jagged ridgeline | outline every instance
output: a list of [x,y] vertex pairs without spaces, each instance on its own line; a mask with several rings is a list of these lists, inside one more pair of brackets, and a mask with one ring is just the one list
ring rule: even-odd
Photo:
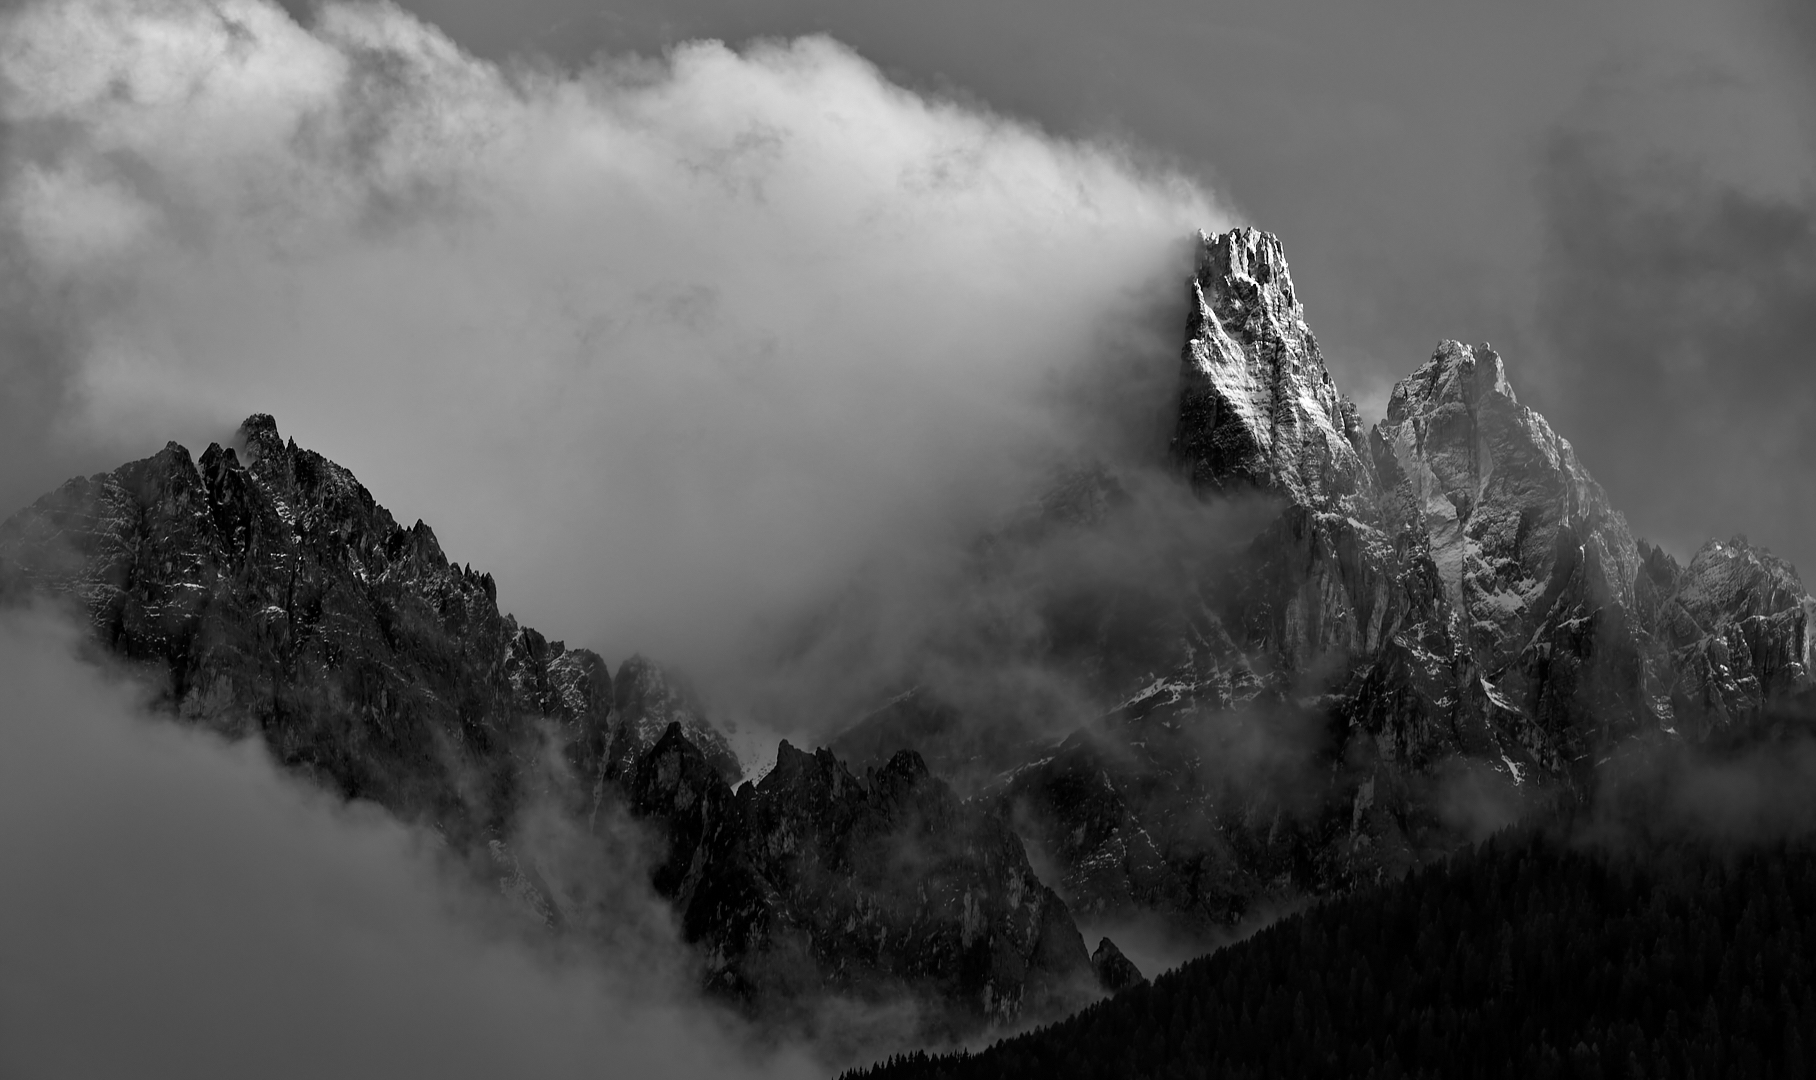
[[239,430],[240,450],[212,444],[197,462],[178,444],[107,474],[73,480],[0,526],[0,569],[8,592],[64,596],[81,606],[100,642],[151,680],[163,705],[181,717],[235,736],[258,731],[280,762],[349,797],[373,800],[409,820],[430,823],[457,844],[498,835],[523,800],[537,754],[548,739],[557,740],[579,778],[601,778],[608,764],[650,749],[665,722],[677,720],[729,777],[740,771],[723,739],[665,685],[660,669],[636,657],[613,680],[599,655],[553,642],[498,611],[493,578],[448,561],[428,525],[400,526],[347,469],[281,438],[271,416],[252,415]]
[[170,713],[235,737],[257,731],[280,763],[347,797],[369,800],[440,833],[551,923],[570,915],[510,842],[515,821],[533,801],[552,802],[583,823],[626,808],[653,826],[653,886],[674,903],[689,939],[700,945],[703,981],[761,1015],[806,1015],[825,994],[919,998],[930,1036],[1078,1005],[1096,993],[1095,969],[1064,903],[1034,876],[1018,838],[986,808],[964,804],[908,750],[860,778],[825,752],[810,756],[783,744],[763,781],[733,788],[744,770],[680,677],[639,656],[612,672],[597,654],[548,640],[498,610],[492,577],[447,561],[428,525],[401,527],[343,467],[280,438],[273,418],[260,414],[244,422],[237,449],[211,445],[197,463],[179,444],[109,473],[73,480],[0,526],[0,584],[7,597],[56,596],[76,604],[107,651],[142,672]]
[[[1394,388],[1384,420],[1365,432],[1354,407],[1335,390],[1276,239],[1248,229],[1201,239],[1191,293],[1173,464],[1203,499],[1267,495],[1278,509],[1254,532],[1238,536],[1175,585],[1191,602],[1157,607],[1173,628],[1148,632],[1147,672],[1116,687],[1121,699],[1102,721],[1006,773],[995,795],[1057,868],[1056,887],[1084,917],[1115,919],[1160,913],[1178,929],[1207,930],[1236,921],[1258,906],[1397,876],[1563,793],[1582,795],[1594,782],[1597,763],[1628,739],[1700,740],[1751,726],[1813,697],[1816,604],[1788,565],[1741,539],[1705,545],[1687,565],[1635,538],[1563,438],[1517,398],[1498,353],[1449,341]],[[871,720],[864,741],[888,744]],[[1119,641],[1100,635],[1094,647],[1107,654]],[[910,718],[938,715],[923,701]]]
[[1518,400],[1498,353],[1449,341],[1394,389],[1385,418],[1370,429],[1333,384],[1276,239],[1248,229],[1199,238],[1171,454],[1137,474],[1093,466],[1035,500],[1037,519],[992,537],[978,574],[1001,574],[1071,536],[1127,536],[1156,483],[1183,505],[1243,503],[1244,531],[1178,537],[1202,553],[1145,593],[1071,597],[1029,660],[1072,672],[1100,718],[1059,737],[1005,727],[926,686],[885,703],[814,754],[782,744],[773,770],[752,784],[680,674],[634,656],[612,673],[598,655],[549,641],[498,610],[491,577],[448,562],[427,525],[401,527],[344,468],[280,438],[269,415],[249,418],[234,449],[211,445],[198,463],[181,447],[63,487],[0,525],[0,590],[72,601],[105,648],[145,673],[170,713],[234,736],[258,731],[282,763],[347,796],[371,800],[487,859],[553,923],[569,914],[509,847],[525,807],[552,805],[589,827],[624,811],[649,826],[652,881],[699,950],[702,981],[761,1015],[807,1017],[826,994],[918,998],[933,1033],[1037,1018],[1143,979],[1110,940],[1088,955],[1078,922],[1157,921],[1188,938],[1231,926],[1270,901],[1290,902],[1392,877],[1459,848],[1484,827],[1482,791],[1511,810],[1592,785],[1597,760],[1632,738],[1696,741],[1756,725],[1816,698],[1816,605],[1790,567],[1741,539],[1707,545],[1686,564],[1635,538],[1563,438]]

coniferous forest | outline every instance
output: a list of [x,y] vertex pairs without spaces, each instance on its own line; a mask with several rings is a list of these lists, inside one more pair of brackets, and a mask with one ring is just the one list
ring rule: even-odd
[[1493,837],[1470,852],[1385,885],[1302,911],[1243,941],[1123,992],[1061,1022],[972,1053],[904,1055],[847,1075],[848,1080],[1120,1080],[1124,1078],[1431,1077],[1712,1080],[1730,1077],[1806,1078],[1816,1073],[1816,843],[1796,838],[1738,848],[1701,841],[1650,841],[1639,851],[1564,839],[1555,828],[1528,826]]

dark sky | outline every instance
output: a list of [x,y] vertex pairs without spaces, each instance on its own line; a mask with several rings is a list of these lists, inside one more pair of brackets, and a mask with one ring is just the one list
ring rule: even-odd
[[1816,564],[1816,362],[1811,343],[1816,267],[1810,179],[1816,172],[1816,13],[1800,1],[1612,0],[1519,3],[1298,0],[1261,4],[1145,0],[1111,5],[1048,0],[926,0],[913,4],[856,4],[818,0],[527,0],[507,5],[460,0],[410,0],[409,7],[481,55],[543,54],[574,64],[595,53],[654,52],[683,39],[829,34],[853,46],[899,82],[1032,119],[1057,134],[1114,138],[1207,180],[1253,223],[1280,234],[1339,382],[1371,412],[1443,336],[1492,341],[1507,357],[1516,387],[1570,439],[1640,532],[1686,554],[1704,538],[1741,531],[1808,567]]

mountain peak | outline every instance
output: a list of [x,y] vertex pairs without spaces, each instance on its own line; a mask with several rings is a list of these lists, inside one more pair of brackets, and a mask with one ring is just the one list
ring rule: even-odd
[[1420,520],[1415,527],[1429,537],[1435,562],[1457,612],[1470,612],[1470,622],[1502,624],[1517,615],[1532,617],[1544,607],[1554,572],[1574,572],[1575,559],[1558,559],[1587,543],[1598,555],[1591,570],[1599,594],[1626,604],[1639,557],[1625,523],[1566,442],[1539,414],[1518,402],[1499,354],[1488,345],[1472,346],[1446,339],[1422,366],[1394,386],[1385,419],[1376,429],[1377,469],[1383,478],[1400,486],[1402,511]]
[[238,430],[236,441],[246,449],[248,460],[257,460],[285,447],[274,418],[270,413],[252,413],[243,421]]
[[1280,494],[1300,504],[1329,509],[1365,496],[1373,484],[1356,407],[1337,392],[1297,299],[1280,241],[1274,235],[1243,227],[1213,236],[1202,232],[1189,295],[1192,304],[1182,362],[1180,413],[1171,449],[1198,490],[1212,492],[1257,489]]
[[1386,418],[1388,424],[1399,424],[1415,413],[1429,409],[1439,402],[1466,403],[1472,407],[1487,395],[1495,395],[1514,405],[1520,404],[1508,378],[1502,358],[1487,342],[1475,347],[1455,340],[1445,340],[1438,345],[1430,358],[1410,375],[1396,383],[1390,398]]
[[1225,309],[1232,309],[1240,305],[1259,305],[1277,318],[1290,318],[1302,322],[1302,315],[1282,246],[1276,235],[1244,226],[1219,234],[1198,233],[1199,246],[1195,276],[1197,280],[1210,286],[1212,299]]
[[1128,959],[1109,937],[1103,937],[1091,957],[1092,968],[1102,989],[1112,994],[1147,981],[1133,962]]
[[735,781],[743,771],[733,750],[707,717],[705,708],[686,678],[638,653],[625,660],[612,680],[614,713],[618,716],[613,757],[622,769],[660,740],[666,729],[678,723],[683,734],[728,781]]
[[[1677,583],[1677,599],[1702,627],[1714,627],[1736,619],[1770,616],[1807,607],[1812,601],[1795,568],[1766,549],[1752,545],[1742,533],[1725,542],[1709,540],[1695,553]],[[1816,641],[1806,642],[1801,655],[1786,654],[1786,661],[1803,664],[1806,668],[1816,661]]]

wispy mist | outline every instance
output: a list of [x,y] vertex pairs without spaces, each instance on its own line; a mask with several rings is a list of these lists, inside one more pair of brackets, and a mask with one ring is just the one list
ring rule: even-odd
[[1808,836],[1816,827],[1816,703],[1806,701],[1781,710],[1757,731],[1692,746],[1675,741],[1638,742],[1619,748],[1598,770],[1598,788],[1587,834],[1603,843],[1628,844],[1643,840],[1695,840],[1736,847]]
[[[7,416],[36,417],[73,456],[148,452],[168,438],[219,439],[252,410],[274,412],[284,433],[350,466],[403,520],[429,519],[451,556],[495,572],[502,604],[551,634],[598,647],[614,660],[637,648],[689,666],[707,684],[745,653],[764,618],[834,592],[878,558],[924,559],[971,536],[1058,458],[1127,445],[1152,426],[1175,372],[1177,313],[1155,322],[1155,297],[1176,298],[1183,237],[1226,218],[1201,190],[1112,148],[1057,139],[1010,119],[903,91],[839,43],[818,37],[732,49],[701,41],[660,57],[609,59],[581,73],[481,63],[397,8],[327,4],[306,27],[260,0],[205,4],[80,0],[23,7],[0,24],[0,108],[6,127],[0,238],[28,296],[11,305],[33,344],[7,359],[21,371]],[[18,503],[58,480],[39,463],[8,466],[4,488]]]
[[817,1075],[802,1059],[754,1051],[725,1016],[680,994],[644,966],[659,941],[578,961],[544,946],[443,866],[432,842],[370,807],[346,806],[275,770],[256,741],[232,744],[142,713],[134,686],[75,659],[77,631],[43,612],[0,615],[0,860],[0,1072],[9,1077],[492,1077]]

